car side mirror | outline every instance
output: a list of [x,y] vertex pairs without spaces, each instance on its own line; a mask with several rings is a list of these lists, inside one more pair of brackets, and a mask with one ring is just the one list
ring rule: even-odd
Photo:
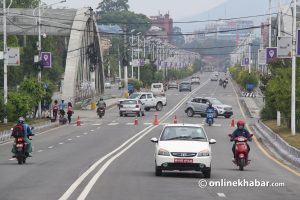
[[151,138],[151,142],[156,143],[158,143],[158,139],[154,137],[155,138]]
[[215,144],[216,142],[216,140],[214,139],[210,139],[209,142],[209,144]]

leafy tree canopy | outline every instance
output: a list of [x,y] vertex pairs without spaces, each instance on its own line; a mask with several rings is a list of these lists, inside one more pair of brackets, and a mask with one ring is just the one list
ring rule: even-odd
[[128,0],[104,0],[98,5],[97,9],[99,10],[99,14],[104,14],[112,12],[128,11],[129,7],[128,2]]

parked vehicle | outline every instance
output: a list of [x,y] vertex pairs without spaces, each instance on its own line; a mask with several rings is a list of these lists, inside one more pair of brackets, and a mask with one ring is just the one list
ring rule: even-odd
[[162,83],[152,83],[151,86],[151,92],[155,95],[159,95],[160,97],[160,95],[164,96],[165,94],[164,84]]
[[[232,140],[236,143],[235,147],[235,151],[234,155],[235,155],[234,159],[234,163],[239,167],[239,170],[243,171],[245,166],[247,166],[250,162],[250,160],[248,158],[249,150],[247,144],[248,139],[246,137],[240,136]],[[232,137],[232,134],[227,135],[230,137]],[[253,135],[254,134],[249,135],[252,137]]]
[[104,85],[105,88],[107,89],[111,89],[111,83],[109,82],[105,82]]
[[169,89],[173,88],[178,89],[178,83],[175,81],[170,81],[168,84],[168,89]]
[[208,106],[209,103],[211,103],[215,110],[214,114],[214,118],[215,118],[219,116],[224,116],[225,118],[229,118],[233,115],[232,108],[231,106],[224,104],[220,101],[218,99],[210,97],[194,97],[186,102],[186,106],[185,111],[186,112],[188,117],[192,117],[196,114],[198,114],[203,117],[206,116],[206,110]]
[[200,85],[200,77],[198,76],[193,76],[191,79],[191,84],[196,84]]
[[186,81],[182,81],[179,86],[179,92],[186,91],[190,91],[191,92],[192,91],[192,87],[190,82]]
[[138,116],[138,117],[146,115],[145,114],[145,108],[143,103],[139,100],[131,99],[127,99],[122,101],[119,107],[119,113],[120,117],[130,115],[130,114]]
[[159,138],[152,138],[151,140],[155,145],[155,172],[156,176],[161,176],[163,170],[167,170],[174,171],[172,170],[187,171],[201,171],[205,178],[210,178],[211,174],[211,160],[212,160],[210,144],[214,144],[217,142],[214,139],[208,140],[207,134],[202,126],[194,124],[167,124],[161,133]]
[[[145,108],[146,111],[150,111],[149,110],[154,108],[155,109],[158,111],[161,111],[163,107],[167,105],[167,101],[166,97],[162,96],[153,96],[155,95],[151,92],[135,92],[137,93],[132,93],[128,98],[128,99],[132,99],[139,100],[144,104]],[[122,102],[124,100],[122,100],[118,102]]]

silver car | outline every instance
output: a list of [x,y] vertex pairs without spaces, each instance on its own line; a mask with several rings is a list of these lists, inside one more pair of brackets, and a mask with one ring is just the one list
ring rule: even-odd
[[145,115],[145,109],[144,105],[140,100],[130,99],[126,99],[121,102],[119,106],[119,111],[120,117],[125,116],[131,115],[135,115],[139,117]]

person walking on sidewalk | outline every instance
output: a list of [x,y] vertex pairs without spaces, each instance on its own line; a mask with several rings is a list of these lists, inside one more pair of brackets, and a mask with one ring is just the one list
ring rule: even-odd
[[73,111],[73,107],[71,102],[68,102],[68,105],[67,112],[69,125],[71,122],[71,118],[74,112]]
[[57,120],[57,116],[59,108],[58,102],[59,101],[55,100],[53,106],[52,107],[53,117],[55,121]]

